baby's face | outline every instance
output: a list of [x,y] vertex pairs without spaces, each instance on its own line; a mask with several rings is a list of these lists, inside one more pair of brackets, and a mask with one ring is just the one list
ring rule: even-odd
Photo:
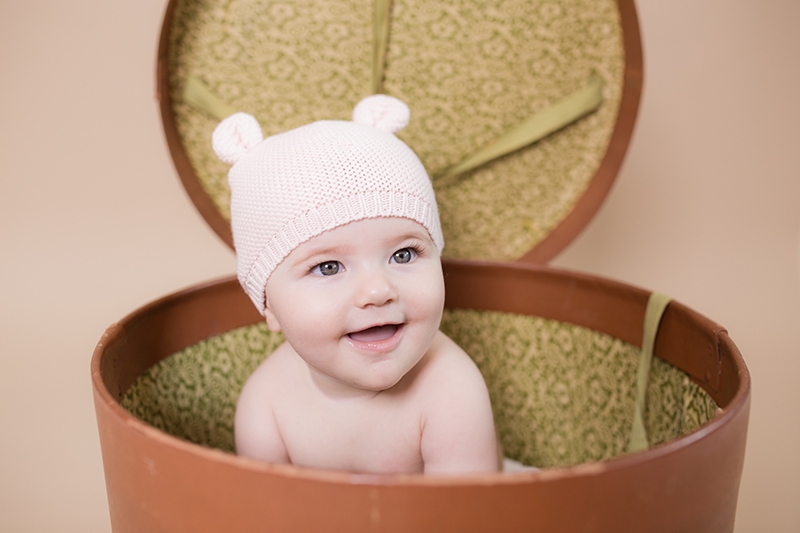
[[267,321],[271,329],[283,331],[293,349],[306,361],[318,383],[335,391],[361,390],[376,391],[391,388],[421,359],[432,344],[440,323],[444,301],[444,286],[439,254],[426,229],[416,222],[402,218],[379,218],[357,221],[326,232],[297,247],[274,271],[266,287]]

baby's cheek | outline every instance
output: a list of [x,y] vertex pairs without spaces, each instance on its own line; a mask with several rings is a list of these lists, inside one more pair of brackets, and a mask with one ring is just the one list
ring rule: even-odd
[[413,319],[419,323],[426,325],[431,332],[438,330],[442,318],[444,298],[432,297],[436,295],[428,292],[425,298],[420,299],[414,303]]
[[435,277],[432,276],[422,288],[418,288],[421,294],[420,305],[423,306],[427,313],[436,316],[440,316],[444,305],[444,297],[445,295],[443,279],[439,276]]

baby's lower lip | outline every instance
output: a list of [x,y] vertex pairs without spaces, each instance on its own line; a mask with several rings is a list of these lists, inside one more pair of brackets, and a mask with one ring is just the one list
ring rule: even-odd
[[384,351],[389,350],[395,346],[399,340],[403,328],[403,324],[385,324],[346,334],[352,344],[359,348],[374,351]]

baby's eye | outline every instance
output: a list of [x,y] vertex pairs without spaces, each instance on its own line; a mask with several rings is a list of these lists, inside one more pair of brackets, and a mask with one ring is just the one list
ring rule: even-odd
[[339,273],[343,269],[343,265],[337,261],[327,261],[317,265],[310,270],[314,274],[324,276],[331,276]]
[[409,248],[404,248],[394,252],[392,257],[392,261],[399,264],[408,263],[414,259],[417,254],[413,249]]

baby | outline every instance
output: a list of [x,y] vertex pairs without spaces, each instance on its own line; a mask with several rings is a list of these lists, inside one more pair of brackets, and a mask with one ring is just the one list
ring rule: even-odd
[[247,380],[238,402],[234,420],[237,453],[268,462],[376,474],[419,473],[441,474],[497,472],[498,450],[489,396],[481,374],[469,356],[438,329],[445,301],[440,253],[444,245],[435,198],[428,175],[416,155],[393,134],[407,125],[410,111],[402,101],[380,94],[363,99],[355,108],[352,121],[320,121],[265,139],[255,118],[240,112],[224,120],[213,133],[214,151],[231,166],[230,175],[232,229],[237,253],[239,281],[273,331],[284,333],[287,341],[265,360]]

